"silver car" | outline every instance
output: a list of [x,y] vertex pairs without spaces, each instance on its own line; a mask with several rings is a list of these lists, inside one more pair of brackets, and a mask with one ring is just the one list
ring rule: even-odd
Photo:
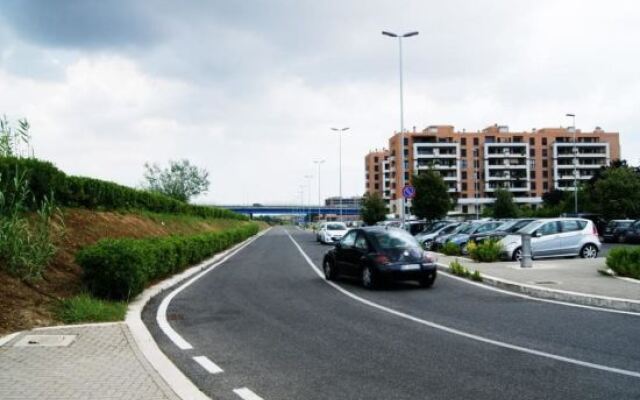
[[461,223],[454,222],[449,224],[444,225],[433,231],[425,233],[420,233],[415,236],[416,240],[423,245],[424,248],[428,250],[431,249],[434,239],[439,236],[451,234]]
[[500,240],[505,258],[518,261],[522,258],[521,233],[530,234],[533,257],[538,258],[562,256],[580,256],[584,258],[596,258],[601,248],[597,230],[593,222],[587,219],[569,218],[558,218],[554,219],[543,219],[532,222],[515,234],[508,235]]

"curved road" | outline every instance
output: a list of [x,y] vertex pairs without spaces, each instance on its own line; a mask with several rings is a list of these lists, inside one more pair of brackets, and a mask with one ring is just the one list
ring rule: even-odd
[[[201,390],[213,398],[232,399],[512,399],[640,399],[640,316],[599,311],[526,299],[490,290],[441,274],[433,288],[425,290],[411,284],[395,284],[378,291],[366,291],[355,282],[339,281],[337,289],[321,279],[304,256],[318,267],[328,247],[317,244],[314,235],[293,229],[274,228],[180,292],[170,302],[166,315],[172,328],[194,348],[181,351],[157,325],[156,315],[161,295],[151,301],[143,313],[143,319],[163,351]],[[192,357],[207,356],[209,372]]]

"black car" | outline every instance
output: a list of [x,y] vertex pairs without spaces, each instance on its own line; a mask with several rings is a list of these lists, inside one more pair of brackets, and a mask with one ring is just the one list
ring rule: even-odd
[[611,220],[606,226],[602,235],[604,243],[617,242],[624,242],[626,238],[626,234],[628,230],[634,222],[633,220]]
[[342,275],[359,278],[365,288],[376,288],[385,279],[403,280],[416,280],[423,288],[432,286],[437,276],[437,272],[434,255],[423,250],[414,237],[402,229],[375,226],[350,230],[335,247],[326,254],[323,261],[323,270],[327,280],[333,280]]
[[640,220],[637,220],[631,224],[625,232],[624,241],[630,243],[639,243],[640,241]]

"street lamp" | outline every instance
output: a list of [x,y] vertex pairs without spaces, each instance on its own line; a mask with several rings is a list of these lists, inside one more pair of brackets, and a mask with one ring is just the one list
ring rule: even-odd
[[317,164],[318,168],[318,221],[320,221],[320,215],[321,209],[320,211],[321,205],[321,165],[326,161],[324,160],[313,160],[314,164]]
[[298,192],[300,196],[300,207],[301,217],[304,217],[304,185],[299,185],[299,190]]
[[567,113],[566,116],[572,118],[573,138],[573,150],[574,158],[573,156],[574,174],[574,212],[577,217],[578,211],[578,190],[577,183],[578,179],[577,164],[577,154],[578,152],[577,147],[577,143],[575,119],[575,114]]
[[337,132],[339,136],[339,220],[341,221],[343,220],[342,213],[343,215],[342,204],[342,165],[341,156],[342,152],[341,151],[342,133],[350,129],[349,127],[340,128],[336,128],[332,127],[331,130]]
[[[311,212],[310,214],[311,204],[311,180],[314,176],[309,174],[304,176],[304,177],[307,181],[307,187],[308,191],[307,198],[307,211],[309,218],[311,214]],[[308,221],[311,222],[311,221],[312,220]]]
[[[405,178],[404,146],[404,125],[403,92],[403,68],[402,45],[402,39],[418,35],[419,31],[408,32],[400,35],[389,31],[382,31],[382,35],[398,39],[399,49],[399,76],[400,98],[400,139],[401,143],[400,160],[400,164],[402,168],[402,174],[400,182],[403,189],[406,183]],[[405,199],[404,196],[401,197],[402,209],[401,213],[403,224],[405,220]]]

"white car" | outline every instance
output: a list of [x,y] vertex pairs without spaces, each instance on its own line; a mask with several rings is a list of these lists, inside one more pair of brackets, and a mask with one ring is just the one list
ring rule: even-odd
[[522,257],[521,234],[531,234],[532,257],[538,258],[564,256],[579,256],[583,258],[596,258],[601,248],[597,230],[592,221],[586,219],[570,218],[539,219],[529,224],[516,233],[506,236],[498,242],[502,245],[504,258],[519,262]]
[[345,224],[341,222],[326,222],[328,223],[323,223],[317,233],[317,241],[323,243],[327,244],[331,243],[335,243],[341,240],[348,230]]

